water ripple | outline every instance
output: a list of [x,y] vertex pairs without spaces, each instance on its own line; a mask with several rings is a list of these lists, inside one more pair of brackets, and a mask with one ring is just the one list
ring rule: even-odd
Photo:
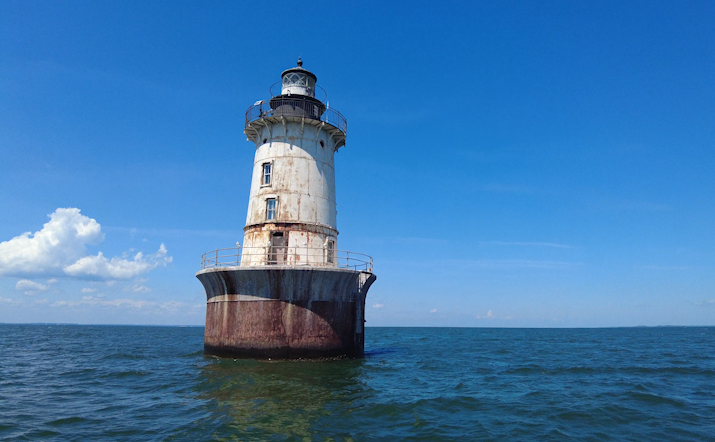
[[202,356],[203,328],[178,327],[108,327],[41,325],[0,325],[0,440],[82,441],[87,440],[317,440],[387,441],[400,440],[585,440],[589,441],[652,440],[715,440],[715,328],[563,329],[450,329],[368,328],[366,356],[363,360],[277,362],[219,359]]

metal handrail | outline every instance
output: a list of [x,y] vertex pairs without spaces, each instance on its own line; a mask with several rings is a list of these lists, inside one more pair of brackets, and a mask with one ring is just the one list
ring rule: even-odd
[[264,247],[238,247],[218,249],[203,254],[201,260],[201,269],[243,266],[265,266],[276,265],[299,266],[332,267],[372,272],[373,266],[373,258],[367,255],[348,251],[331,249],[324,247],[315,247],[299,246],[295,247],[279,246],[268,246]]
[[269,101],[261,101],[257,102],[248,108],[245,115],[245,127],[251,123],[262,118],[282,116],[291,117],[301,117],[321,121],[332,125],[347,135],[347,122],[344,116],[336,110],[327,106],[323,108],[323,104],[318,105],[315,100],[309,97],[293,96],[289,97],[278,97],[274,98]]

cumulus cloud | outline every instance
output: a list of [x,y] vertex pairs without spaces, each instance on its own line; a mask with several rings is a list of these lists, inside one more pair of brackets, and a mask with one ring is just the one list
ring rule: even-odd
[[168,256],[166,247],[162,244],[156,253],[144,256],[142,252],[137,253],[132,260],[116,257],[109,259],[100,252],[96,255],[92,255],[80,258],[73,264],[64,267],[64,272],[68,275],[78,277],[88,277],[98,279],[128,279],[140,274],[145,273],[159,266],[165,266],[172,261],[172,257]]
[[0,244],[0,276],[18,276],[37,275],[68,276],[84,279],[128,279],[147,272],[159,266],[165,266],[172,261],[163,243],[156,253],[145,256],[141,251],[129,259],[119,257],[107,258],[101,251],[96,255],[88,255],[87,246],[100,244],[104,239],[100,224],[95,220],[81,214],[79,208],[59,208],[49,216],[51,220],[45,224],[42,229],[34,233],[27,232]]
[[27,279],[22,279],[17,282],[15,286],[16,290],[24,291],[25,295],[33,295],[39,292],[46,291],[49,287],[48,285],[44,285]]
[[80,210],[75,208],[59,208],[50,215],[50,221],[46,223],[40,231],[34,233],[26,232],[8,241],[0,243],[0,274],[6,275],[21,274],[38,274],[49,273],[58,274],[64,264],[73,262],[87,254],[85,245],[95,245],[100,243],[104,238],[99,224],[94,220],[80,214]]
[[384,307],[384,304],[376,303],[378,304],[374,304],[373,307],[374,308],[378,309]]
[[93,293],[98,291],[96,290],[98,289],[94,288],[84,287],[86,288],[82,288],[81,293]]
[[429,313],[436,313],[437,311],[437,309],[431,309]]

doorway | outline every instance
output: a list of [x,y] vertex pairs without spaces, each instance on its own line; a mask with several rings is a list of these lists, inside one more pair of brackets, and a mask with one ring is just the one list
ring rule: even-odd
[[271,235],[270,248],[268,256],[268,265],[286,265],[287,245],[288,236],[282,232],[273,232]]

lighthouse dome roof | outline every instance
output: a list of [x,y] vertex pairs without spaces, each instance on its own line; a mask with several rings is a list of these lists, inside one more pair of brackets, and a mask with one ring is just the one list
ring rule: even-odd
[[317,78],[316,75],[302,67],[303,63],[300,56],[297,63],[297,66],[286,70],[282,72],[281,77],[284,78],[289,74],[294,73],[303,74],[312,77],[313,83],[317,82]]

